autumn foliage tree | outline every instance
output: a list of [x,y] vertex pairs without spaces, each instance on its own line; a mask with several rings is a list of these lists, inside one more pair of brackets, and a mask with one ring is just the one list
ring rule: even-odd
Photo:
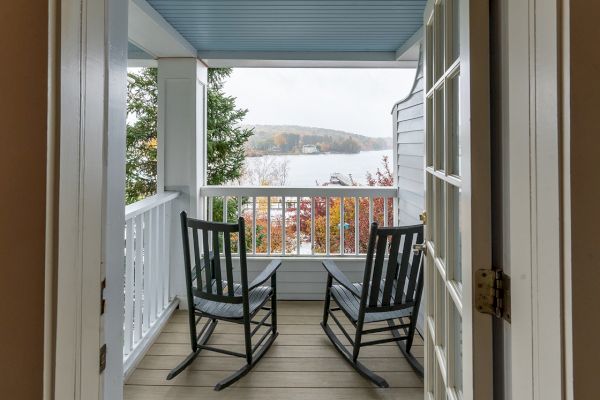
[[[279,197],[271,197],[271,220],[267,219],[267,199],[258,197],[256,201],[255,209],[256,221],[256,252],[260,254],[270,253],[281,253],[283,244],[283,220],[285,215],[285,247],[287,253],[296,253],[298,245],[313,246],[315,254],[325,254],[327,250],[327,199],[323,197],[314,197],[314,208],[311,198],[287,199],[284,205]],[[370,206],[370,198],[358,198],[358,205],[355,198],[344,198],[344,219],[341,218],[341,198],[329,198],[329,253],[340,254],[341,230],[344,236],[343,254],[354,254],[356,250],[356,221],[358,221],[359,244],[358,253],[366,253],[370,227],[370,217],[372,212],[373,221],[383,225],[385,218],[390,227],[393,222],[393,199],[389,198],[374,197]],[[393,186],[393,177],[388,158],[384,156],[381,167],[373,174],[367,173],[367,185],[372,186]],[[242,214],[246,224],[246,244],[248,249],[253,249],[252,236],[252,210],[246,208]],[[271,232],[270,249],[267,234],[269,227]],[[312,232],[311,225],[314,217],[314,238],[311,238]],[[237,206],[234,202],[229,205],[237,213]],[[300,244],[296,241],[299,222]],[[358,219],[354,216],[358,207]],[[387,213],[384,205],[387,200]]]

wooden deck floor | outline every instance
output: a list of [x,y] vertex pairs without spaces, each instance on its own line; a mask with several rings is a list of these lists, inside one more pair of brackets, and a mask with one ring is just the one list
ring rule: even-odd
[[[322,310],[322,302],[280,301],[279,306],[279,336],[272,347],[250,373],[232,386],[220,392],[213,391],[214,384],[242,366],[242,359],[206,351],[185,371],[172,381],[165,380],[170,369],[179,363],[190,351],[185,312],[177,311],[126,384],[124,390],[126,400],[190,399],[199,400],[221,399],[300,400],[322,399],[337,400],[399,399],[404,400],[423,399],[423,382],[413,371],[394,343],[363,348],[361,352],[361,361],[389,381],[391,388],[379,389],[356,373],[335,350],[319,326]],[[243,339],[241,326],[220,322],[209,343],[215,345],[225,345],[230,349],[243,352]],[[422,341],[418,339],[414,348],[416,355],[422,357],[423,350]]]

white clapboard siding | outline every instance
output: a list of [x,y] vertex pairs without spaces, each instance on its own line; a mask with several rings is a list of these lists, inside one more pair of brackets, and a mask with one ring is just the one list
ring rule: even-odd
[[425,134],[423,79],[422,51],[418,65],[413,86],[408,96],[394,105],[392,112],[395,144],[395,171],[398,190],[397,216],[399,225],[410,225],[420,223],[419,215],[424,209],[424,197],[425,193],[424,178]]
[[[425,122],[423,62],[423,53],[422,49],[412,88],[407,97],[395,104],[392,110],[395,148],[394,160],[395,176],[398,188],[397,209],[397,220],[399,225],[411,225],[421,223],[419,217],[425,208],[425,186],[424,182],[425,152]],[[421,307],[417,324],[417,328],[422,332],[424,324],[424,313],[425,307]]]

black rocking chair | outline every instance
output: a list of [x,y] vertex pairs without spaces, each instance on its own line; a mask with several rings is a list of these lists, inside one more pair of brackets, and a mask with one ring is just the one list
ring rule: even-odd
[[[328,274],[324,314],[321,326],[338,351],[359,373],[380,387],[390,387],[386,381],[357,360],[361,347],[391,342],[396,342],[409,363],[419,375],[423,377],[423,367],[411,352],[415,332],[423,285],[422,249],[420,245],[423,241],[423,225],[378,228],[377,223],[372,223],[370,232],[363,283],[353,283],[343,274],[332,260],[322,262]],[[352,353],[346,348],[327,323],[330,315],[352,347]],[[354,339],[344,328],[335,314],[338,310],[344,313],[355,328]],[[365,341],[363,336],[382,332],[391,332],[392,337],[383,339]],[[367,329],[368,324],[386,321],[388,326],[379,326]],[[386,256],[386,249],[389,249],[387,267],[384,271],[384,260]],[[338,307],[330,307],[332,297]]]
[[[248,285],[244,220],[240,217],[237,224],[215,223],[188,218],[186,212],[181,212],[181,220],[191,345],[191,354],[168,374],[167,379],[172,379],[192,363],[202,350],[206,350],[239,357],[246,358],[246,365],[228,377],[216,384],[215,390],[220,390],[239,380],[252,369],[274,342],[277,335],[276,273],[281,264],[281,260],[274,260]],[[240,353],[206,345],[214,330],[218,321],[225,321],[244,325],[245,353]],[[240,283],[234,283],[232,261],[231,234],[239,234]],[[225,269],[225,280],[221,272],[220,244],[224,247]],[[269,328],[253,346],[252,337],[264,326]],[[192,268],[189,235],[188,230],[192,231],[194,264]],[[204,317],[207,321],[197,334],[197,325]],[[253,319],[261,309],[268,311],[258,320]],[[203,252],[200,251],[199,237],[201,237]],[[270,278],[270,286],[262,286]],[[270,308],[265,305],[271,300]],[[212,249],[208,246],[211,241]],[[270,316],[270,323],[266,322]]]

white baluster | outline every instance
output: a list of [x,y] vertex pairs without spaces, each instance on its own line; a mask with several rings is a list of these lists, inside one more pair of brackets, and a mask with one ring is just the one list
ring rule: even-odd
[[330,218],[329,205],[330,201],[329,197],[325,197],[326,203],[326,255],[329,256],[330,254]]
[[135,218],[135,230],[136,234],[135,241],[135,252],[134,275],[135,296],[134,301],[134,345],[141,339],[143,331],[143,274],[144,264],[143,259],[144,241],[143,216],[138,214]]
[[355,222],[355,255],[359,255],[359,237],[360,233],[359,226],[359,197],[354,197],[354,203],[355,209],[354,213],[355,219],[354,224]]
[[151,230],[150,213],[146,211],[143,215],[144,225],[144,232],[143,236],[144,242],[144,247],[143,251],[144,255],[143,262],[143,270],[142,274],[143,278],[143,287],[142,308],[143,319],[142,328],[142,333],[145,333],[148,329],[150,325],[150,281],[151,259],[151,253],[150,249],[151,245]]
[[315,255],[315,202],[315,197],[311,197],[311,213],[310,211],[311,219],[311,255]]
[[339,226],[340,232],[340,255],[344,255],[345,251],[344,247],[345,231],[344,209],[344,197],[340,197],[340,228]]
[[125,269],[125,299],[124,322],[124,355],[128,355],[131,350],[133,345],[133,316],[134,294],[134,234],[133,219],[126,221],[126,246]]

